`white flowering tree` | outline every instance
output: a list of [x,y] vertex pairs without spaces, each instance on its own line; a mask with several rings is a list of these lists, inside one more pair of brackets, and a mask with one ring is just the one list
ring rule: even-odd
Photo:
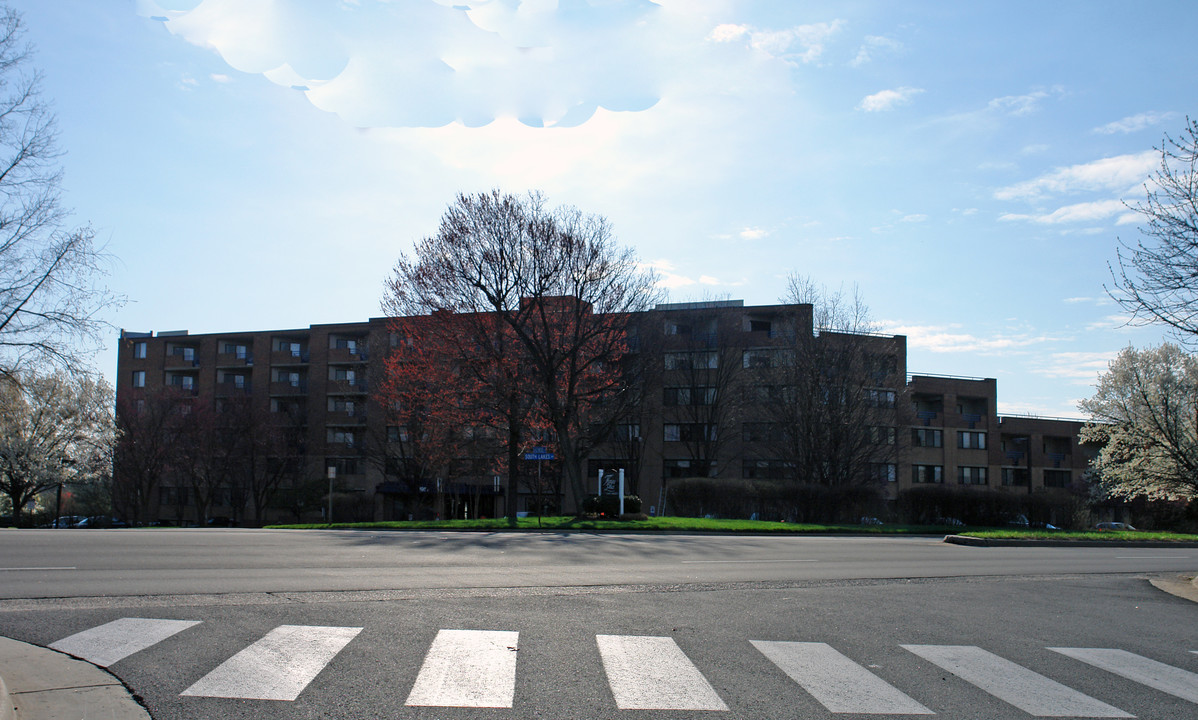
[[1094,465],[1099,482],[1109,494],[1121,497],[1145,496],[1157,499],[1185,499],[1198,497],[1198,358],[1168,342],[1158,347],[1141,350],[1130,347],[1123,350],[1100,378],[1094,396],[1079,403],[1079,408],[1090,416],[1091,422],[1082,431],[1081,440],[1102,446]]

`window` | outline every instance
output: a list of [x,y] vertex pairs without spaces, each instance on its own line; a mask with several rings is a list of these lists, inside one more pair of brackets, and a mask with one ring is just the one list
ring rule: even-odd
[[408,428],[405,426],[387,426],[387,441],[392,443],[397,442],[409,442],[410,438]]
[[965,449],[986,449],[986,432],[958,431],[958,447]]
[[143,371],[134,371],[132,374],[132,383],[134,387],[140,388],[145,387],[145,381],[146,373]]
[[926,447],[937,448],[942,447],[942,430],[938,429],[924,428],[916,428],[912,430],[912,445],[915,447]]
[[1045,469],[1043,472],[1043,482],[1045,487],[1064,488],[1071,486],[1071,471],[1067,470],[1051,469]]
[[712,405],[715,401],[716,387],[697,386],[695,387],[670,387],[664,388],[663,405],[670,406]]
[[174,375],[170,377],[169,385],[189,391],[194,389],[196,380],[195,376],[185,375]]
[[896,441],[896,428],[889,426],[870,426],[868,430],[870,442],[876,445],[894,445]]
[[782,425],[778,423],[758,422],[747,422],[742,425],[743,442],[778,442],[782,440],[783,431]]
[[922,465],[918,464],[912,466],[912,482],[918,484],[939,484],[943,483],[943,466],[939,465]]
[[133,346],[133,355],[135,359],[146,359],[147,343],[143,342],[136,342]]
[[640,425],[633,423],[631,424],[617,424],[614,429],[614,440],[625,442],[640,438]]
[[329,412],[338,412],[345,413],[351,417],[355,416],[356,411],[360,410],[353,400],[347,400],[335,397],[329,397],[327,407]]
[[337,381],[344,381],[350,384],[354,384],[356,380],[356,372],[353,368],[335,367],[330,367],[330,379]]
[[698,352],[673,352],[664,354],[664,365],[666,370],[709,369],[716,369],[718,365],[718,354],[713,351],[702,351]]
[[672,321],[666,321],[665,326],[665,335],[689,335],[692,333],[692,329],[691,325]]
[[336,349],[342,349],[347,350],[349,354],[357,354],[358,350],[358,340],[351,338],[334,338],[333,341],[332,347]]
[[693,423],[685,424],[664,424],[664,440],[668,442],[691,442],[714,441],[716,436],[716,428],[715,424]]
[[742,460],[742,477],[749,479],[788,479],[794,477],[794,468],[793,464],[782,460],[765,459],[761,460]]
[[769,368],[774,366],[775,351],[772,349],[759,349],[746,349],[743,354],[743,367],[747,369],[750,368]]
[[876,482],[897,482],[897,469],[895,463],[870,463],[870,479]]
[[288,385],[292,387],[301,387],[302,383],[302,377],[300,372],[286,370],[277,368],[273,370],[274,380],[276,382]]
[[749,332],[763,332],[768,333],[772,332],[772,323],[768,320],[763,320],[749,319]]
[[965,485],[987,485],[987,467],[962,466],[958,468],[958,483]]
[[892,409],[895,407],[896,395],[895,391],[891,390],[875,389],[868,389],[865,391],[867,404],[871,407],[877,408]]
[[354,447],[355,435],[353,431],[330,428],[327,431],[327,441],[332,444],[343,444],[349,447]]
[[336,477],[360,474],[358,462],[357,458],[338,458],[334,459],[330,459],[328,467],[335,469]]
[[248,346],[240,344],[226,342],[223,344],[222,353],[234,355],[239,359],[246,359],[248,356]]
[[1030,481],[1029,470],[1026,468],[1016,468],[1006,467],[1002,469],[1002,485],[1007,486],[1020,486],[1024,487],[1029,486]]

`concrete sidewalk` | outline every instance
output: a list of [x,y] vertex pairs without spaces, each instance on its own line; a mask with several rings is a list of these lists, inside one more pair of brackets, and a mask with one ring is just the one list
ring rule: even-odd
[[151,717],[119,680],[109,673],[91,664],[52,650],[6,638],[0,637],[0,720],[78,720],[82,718],[104,718],[108,720],[147,720]]

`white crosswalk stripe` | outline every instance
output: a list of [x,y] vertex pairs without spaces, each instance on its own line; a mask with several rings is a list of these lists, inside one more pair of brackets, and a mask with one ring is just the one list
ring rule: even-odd
[[518,632],[499,631],[449,630],[441,629],[429,649],[406,703],[410,706],[472,707],[509,708],[513,706],[518,648]]
[[975,646],[923,645],[902,645],[902,647],[955,675],[986,692],[1037,717],[1135,717],[1127,713]]
[[597,635],[596,639],[604,668],[618,709],[704,710],[725,711],[729,709],[705,678],[670,637]]
[[1193,702],[1198,704],[1198,674],[1177,668],[1124,650],[1112,649],[1052,647],[1048,649],[1065,655],[1168,694]]
[[[183,696],[294,701],[363,628],[283,625],[241,650],[183,691]],[[512,631],[453,630],[441,629],[429,647],[406,702],[410,706],[485,708],[514,707],[519,633]],[[622,710],[729,711],[722,698],[671,637],[595,635],[602,666],[617,707]],[[933,711],[826,643],[750,640],[751,645],[831,713],[870,715],[935,715]],[[1001,700],[1037,717],[1130,718],[1131,714],[978,647],[959,645],[900,645],[907,650]],[[202,623],[196,620],[122,618],[60,639],[48,646],[106,667]],[[1198,674],[1120,649],[1102,648],[1048,647],[1052,651],[1169,695],[1198,704]]]
[[53,649],[81,658],[101,667],[107,667],[131,655],[158,643],[188,628],[201,623],[197,621],[136,618],[123,618],[68,636],[48,646]]
[[835,713],[880,714],[935,714],[928,709],[825,643],[815,642],[774,642],[753,640],[751,644],[800,685],[828,710]]
[[363,628],[357,627],[336,627],[283,625],[276,628],[261,639],[233,656],[181,693],[187,696],[294,701],[304,689],[325,667]]

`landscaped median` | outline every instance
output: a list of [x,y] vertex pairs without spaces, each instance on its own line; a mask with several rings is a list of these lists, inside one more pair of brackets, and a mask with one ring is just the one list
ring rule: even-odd
[[1064,546],[1102,546],[1117,542],[1147,547],[1198,547],[1198,535],[1181,533],[1136,531],[1060,531],[1033,529],[979,529],[962,531],[944,538],[946,542],[963,545],[980,546],[1029,546],[1049,544]]

